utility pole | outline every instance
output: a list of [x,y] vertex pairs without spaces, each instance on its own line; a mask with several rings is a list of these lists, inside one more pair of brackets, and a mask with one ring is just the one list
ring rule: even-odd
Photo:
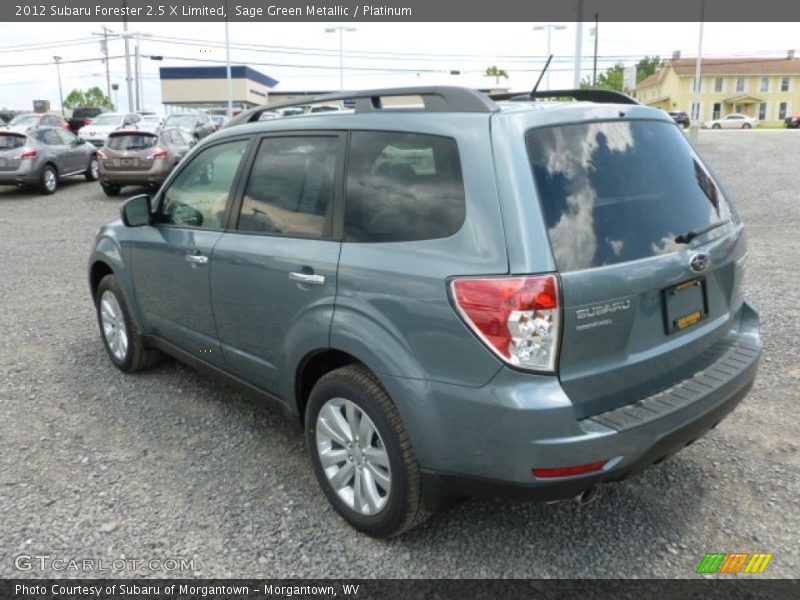
[[225,35],[226,59],[226,69],[227,91],[227,116],[230,120],[233,116],[233,97],[232,76],[230,58],[229,22],[227,16],[228,13],[227,8],[227,0],[226,1]]
[[700,11],[700,21],[698,43],[693,94],[693,101],[690,120],[690,137],[692,142],[696,143],[698,138],[698,132],[700,121],[700,99],[701,77],[702,51],[704,27],[705,0],[701,0]]
[[582,58],[582,46],[583,14],[584,0],[577,0],[576,15],[576,30],[575,47],[574,70],[574,88],[579,89],[580,85]]
[[103,24],[103,34],[102,49],[105,56],[105,67],[106,75],[107,91],[107,95],[110,100],[111,97],[110,67],[108,58],[109,54],[108,47],[108,28]]
[[60,71],[60,66],[61,56],[53,56],[56,65],[59,90],[60,105],[62,116],[65,116],[64,102],[63,95],[61,80]]
[[[534,31],[538,31],[547,30],[547,51],[546,53],[548,57],[551,55],[551,34],[552,30],[563,30],[567,27],[563,25],[550,24],[534,26]],[[548,69],[546,73],[546,86],[549,91],[551,89],[550,82],[550,70]]]
[[[129,36],[125,35],[124,36],[126,70],[126,84],[128,100],[128,107],[130,113],[134,111],[133,91],[131,81],[131,66],[130,57]],[[128,31],[128,24],[127,17],[123,17],[123,29],[126,35]],[[123,9],[127,9],[127,0],[123,0]]]
[[596,87],[597,75],[598,46],[599,30],[599,17],[598,13],[595,13],[594,43],[593,71],[592,85]]
[[355,32],[357,28],[340,26],[338,27],[328,28],[324,29],[326,33],[334,33],[338,32],[339,38],[339,69],[340,87],[340,91],[344,91],[343,60],[343,34],[346,32]]
[[134,47],[134,71],[135,93],[135,108],[137,111],[141,110],[141,81],[140,83],[141,70],[140,55],[139,38],[136,36]]

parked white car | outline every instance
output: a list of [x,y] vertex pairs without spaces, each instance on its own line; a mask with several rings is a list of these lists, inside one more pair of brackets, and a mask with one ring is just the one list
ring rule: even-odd
[[164,115],[154,114],[141,114],[141,119],[137,126],[138,130],[154,133],[162,126],[165,118]]
[[719,119],[707,121],[702,124],[702,128],[710,128],[715,129],[728,128],[747,129],[757,127],[759,122],[757,118],[747,116],[747,115],[737,113],[733,113],[720,118]]
[[90,124],[81,129],[80,134],[82,138],[99,148],[105,144],[109,134],[113,131],[124,129],[137,129],[143,116],[133,113],[109,113],[103,113],[94,118]]

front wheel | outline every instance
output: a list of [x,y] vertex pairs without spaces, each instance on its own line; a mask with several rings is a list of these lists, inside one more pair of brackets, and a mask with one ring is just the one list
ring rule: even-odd
[[133,372],[143,370],[153,366],[159,361],[160,351],[146,347],[142,338],[136,327],[129,308],[118,282],[114,275],[107,275],[100,281],[95,296],[95,305],[102,338],[109,357],[117,368],[124,372]]
[[324,493],[337,512],[356,529],[373,536],[384,537],[398,535],[422,522],[429,514],[423,506],[419,468],[409,439],[398,412],[392,401],[373,374],[362,365],[350,365],[331,372],[320,379],[311,392],[305,417],[307,441],[315,473]]
[[90,182],[97,181],[99,178],[99,164],[97,156],[92,156],[86,171],[84,175],[86,180]]
[[744,123],[743,125],[743,129],[750,129],[751,127],[752,126],[748,123]]
[[720,129],[721,127],[721,125],[717,123],[716,123],[712,125],[712,129]]

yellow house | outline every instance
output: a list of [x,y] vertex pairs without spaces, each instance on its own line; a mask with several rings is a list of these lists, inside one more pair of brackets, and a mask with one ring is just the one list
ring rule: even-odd
[[800,61],[791,50],[785,58],[724,58],[702,59],[699,104],[695,106],[693,89],[696,69],[696,58],[681,59],[677,54],[663,67],[637,85],[636,96],[640,102],[669,111],[683,111],[690,115],[693,121],[705,121],[722,117],[730,113],[742,113],[752,117],[757,117],[763,125],[782,125],[785,117],[800,113]]

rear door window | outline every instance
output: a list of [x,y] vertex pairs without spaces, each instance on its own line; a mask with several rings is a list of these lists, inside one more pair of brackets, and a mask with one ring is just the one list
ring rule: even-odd
[[[640,259],[681,250],[688,246],[676,243],[675,238],[688,232],[731,219],[731,212],[722,192],[675,124],[656,121],[616,121],[573,124],[532,129],[526,135],[529,157],[557,267],[562,272],[579,270]],[[712,237],[725,234],[725,228],[718,228],[707,234]]]
[[330,228],[335,186],[335,175],[339,143],[339,136],[294,136],[286,137],[265,138],[261,143],[254,161],[244,198],[238,223],[239,230],[292,236],[322,238]]
[[389,242],[412,241],[447,237],[457,232],[465,220],[465,195],[457,143],[451,138],[410,133],[371,131],[357,131],[352,133],[348,161],[347,184],[345,207],[345,239],[351,242]]

